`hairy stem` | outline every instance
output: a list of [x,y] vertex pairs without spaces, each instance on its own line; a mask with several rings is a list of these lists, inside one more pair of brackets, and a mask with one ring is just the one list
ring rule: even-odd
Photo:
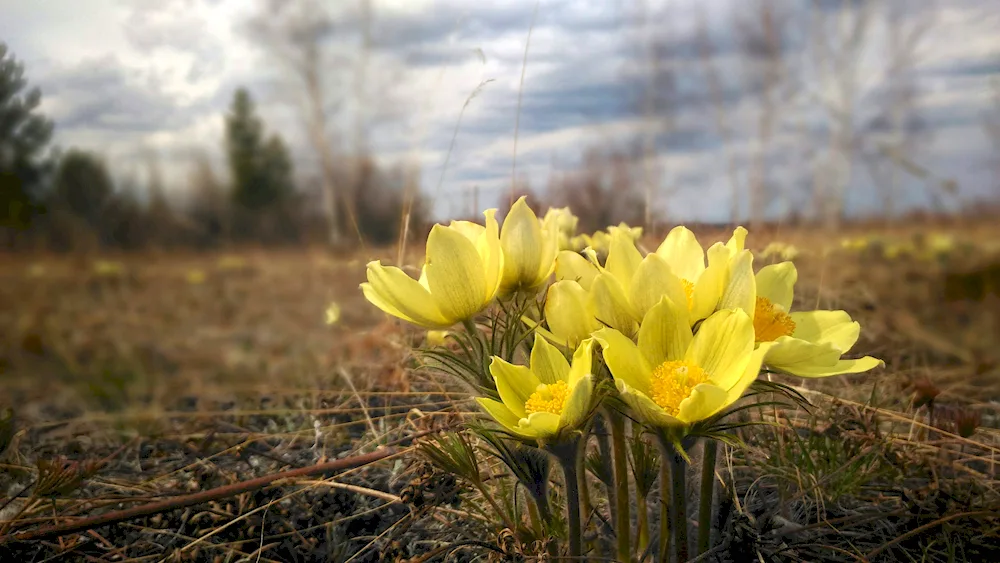
[[713,440],[705,440],[703,448],[702,471],[701,475],[697,549],[696,555],[700,555],[709,550],[711,539],[711,532],[714,501],[714,490],[715,470],[717,454],[717,442]]
[[660,492],[660,507],[659,544],[659,563],[669,563],[670,529],[670,510],[671,506],[670,497],[670,463],[667,456],[662,456],[659,470]]
[[620,561],[630,561],[631,555],[630,537],[631,533],[631,523],[629,505],[629,484],[628,479],[629,473],[626,449],[625,432],[625,422],[623,416],[608,409],[605,413],[611,429],[611,443],[614,468],[616,516],[615,530],[617,541],[617,555]]
[[580,480],[580,471],[582,464],[583,439],[576,439],[562,443],[550,445],[548,449],[558,460],[563,470],[566,490],[566,500],[569,543],[569,557],[577,559],[583,558],[582,544],[583,533],[581,515]]
[[648,511],[647,498],[641,495],[637,495],[636,501],[637,517],[637,536],[636,538],[637,550],[640,554],[645,553],[649,545],[649,532]]
[[672,494],[671,505],[672,524],[674,535],[674,548],[677,562],[683,562],[688,560],[688,528],[686,512],[686,462],[673,445],[666,459],[669,461],[672,485],[671,490]]

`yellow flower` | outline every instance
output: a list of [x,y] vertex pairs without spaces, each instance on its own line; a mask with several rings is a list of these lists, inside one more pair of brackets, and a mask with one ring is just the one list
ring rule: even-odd
[[590,305],[596,316],[601,322],[632,337],[645,314],[665,296],[683,307],[689,326],[708,316],[717,309],[743,306],[740,289],[752,284],[751,254],[742,248],[746,230],[739,227],[728,244],[717,243],[708,250],[709,262],[705,267],[704,252],[689,230],[676,228],[655,253],[643,257],[629,236],[622,230],[613,232],[607,260],[590,284]]
[[[728,284],[730,266],[733,260],[744,251],[744,246],[747,230],[741,226],[737,227],[726,244],[716,243],[708,249],[708,267],[705,263],[706,254],[693,233],[685,227],[679,226],[671,230],[656,251],[657,255],[663,258],[672,273],[681,280],[692,322],[705,318],[717,309],[723,293]],[[679,302],[679,298],[673,298],[675,302]]]
[[861,326],[844,311],[819,310],[803,312],[790,312],[798,272],[792,262],[783,262],[762,268],[755,276],[756,295],[753,310],[753,324],[756,342],[775,342],[765,357],[765,363],[771,368],[802,377],[821,377],[866,371],[885,364],[880,359],[869,356],[857,359],[840,359],[857,342]]
[[601,344],[603,356],[613,376],[622,400],[628,404],[641,421],[655,427],[681,427],[709,418],[738,400],[758,375],[763,357],[770,344],[755,350],[752,321],[744,311],[737,309],[718,311],[706,319],[695,335],[685,321],[686,311],[668,298],[663,298],[644,318],[639,329],[637,344],[620,332],[612,329],[602,329],[593,336]]
[[578,223],[578,218],[571,211],[569,207],[561,208],[549,208],[542,219],[543,229],[547,228],[557,233],[559,250],[569,250],[573,248],[571,241],[575,235]]
[[527,205],[525,196],[521,196],[511,208],[500,232],[500,241],[504,256],[504,266],[500,293],[506,295],[518,290],[533,290],[544,284],[553,271],[558,242],[553,224],[544,229],[534,212]]
[[486,226],[464,221],[454,221],[448,226],[434,225],[428,237],[425,262],[419,280],[414,280],[397,267],[383,267],[378,260],[367,264],[367,282],[360,285],[367,300],[387,313],[426,328],[446,328],[458,322],[472,318],[489,304],[497,294],[504,269],[504,261],[494,209],[485,211]]
[[478,397],[477,402],[503,427],[520,437],[545,441],[559,437],[578,428],[585,420],[591,409],[593,385],[591,372],[593,340],[587,339],[576,349],[571,363],[552,345],[542,338],[536,338],[530,356],[530,367],[514,365],[494,356],[489,367],[502,402]]

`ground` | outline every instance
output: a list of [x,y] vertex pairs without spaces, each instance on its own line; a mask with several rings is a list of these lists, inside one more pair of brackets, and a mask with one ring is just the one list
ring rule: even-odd
[[[5,392],[0,406],[13,408],[13,422],[0,430],[0,445],[7,445],[0,482],[0,536],[44,527],[368,452],[384,444],[394,449],[389,459],[341,472],[297,477],[274,486],[46,539],[0,544],[0,551],[19,560],[150,560],[373,561],[444,555],[447,544],[464,545],[453,558],[532,556],[533,548],[522,536],[504,539],[503,529],[481,517],[482,495],[411,449],[441,429],[458,428],[476,416],[473,402],[445,379],[421,369],[410,349],[423,344],[423,333],[387,318],[363,299],[359,290],[368,258],[396,259],[389,249],[334,256],[320,250],[240,250],[227,253],[0,257],[0,372]],[[943,560],[975,560],[997,554],[999,510],[994,459],[1000,445],[996,409],[1000,394],[1000,247],[1000,229],[991,224],[956,223],[887,228],[869,226],[836,233],[791,226],[753,230],[747,244],[759,252],[775,241],[795,247],[799,278],[795,307],[846,309],[862,325],[862,335],[851,354],[880,356],[887,366],[869,374],[793,383],[813,404],[812,411],[761,409],[758,415],[784,427],[746,435],[747,448],[723,454],[738,502],[723,500],[718,534],[727,546],[712,556],[733,561],[747,547],[774,560]],[[964,439],[955,423],[979,415],[980,428]],[[704,243],[729,236],[721,230],[698,232]],[[781,259],[757,253],[757,266]],[[595,525],[594,546],[607,540]],[[918,404],[934,390],[941,391],[929,404]]]

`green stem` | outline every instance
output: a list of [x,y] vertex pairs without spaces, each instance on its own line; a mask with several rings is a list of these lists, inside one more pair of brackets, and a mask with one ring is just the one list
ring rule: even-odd
[[659,471],[660,491],[660,512],[659,547],[659,563],[669,563],[670,527],[670,509],[671,505],[669,493],[671,480],[670,475],[670,465],[667,455],[662,455]]
[[480,332],[475,322],[472,318],[462,319],[462,324],[468,334],[475,338],[479,338]]
[[582,547],[583,530],[581,517],[580,486],[580,470],[582,463],[583,439],[575,439],[565,442],[551,445],[547,448],[559,462],[563,470],[566,492],[567,519],[569,540],[569,557],[580,560],[583,554]]
[[629,473],[626,449],[624,416],[607,410],[606,416],[611,428],[611,440],[614,468],[616,516],[615,532],[617,537],[617,554],[620,561],[627,562],[631,560],[631,548],[630,544],[631,528],[631,522],[629,504],[629,486],[628,477]]
[[703,447],[703,452],[698,529],[697,549],[696,556],[707,552],[710,546],[714,499],[715,470],[717,454],[717,442],[713,440],[705,440]]
[[638,525],[636,544],[637,542],[637,550],[640,554],[645,553],[648,548],[649,542],[649,534],[648,509],[646,497],[637,494],[636,502]]
[[671,502],[672,514],[672,524],[674,535],[674,550],[676,554],[676,561],[681,562],[688,561],[688,529],[686,505],[686,462],[673,445],[668,457],[670,468],[672,487],[672,498]]

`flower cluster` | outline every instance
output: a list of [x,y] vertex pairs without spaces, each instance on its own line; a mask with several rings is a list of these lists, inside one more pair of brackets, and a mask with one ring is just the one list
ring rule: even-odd
[[[644,253],[636,244],[642,231],[622,225],[586,239],[589,244],[574,252],[576,219],[568,209],[552,209],[540,220],[521,197],[513,206],[500,227],[493,209],[485,212],[485,225],[459,221],[433,227],[427,240],[425,263],[417,280],[397,268],[370,262],[362,289],[368,300],[387,313],[429,329],[442,330],[461,322],[474,331],[474,319],[494,303],[526,302],[538,296],[536,313],[522,316],[535,335],[526,366],[494,356],[487,365],[499,399],[480,397],[480,406],[512,434],[527,440],[557,440],[582,427],[594,405],[595,365],[605,365],[620,397],[639,421],[654,427],[682,430],[715,415],[740,399],[765,365],[769,370],[804,377],[819,377],[867,371],[881,364],[876,358],[843,359],[859,337],[860,326],[845,311],[792,311],[797,269],[788,260],[753,271],[754,255],[744,247],[747,231],[739,226],[727,242],[717,242],[705,249],[690,230],[682,226],[673,229],[653,252]],[[603,362],[593,362],[598,351]]]

